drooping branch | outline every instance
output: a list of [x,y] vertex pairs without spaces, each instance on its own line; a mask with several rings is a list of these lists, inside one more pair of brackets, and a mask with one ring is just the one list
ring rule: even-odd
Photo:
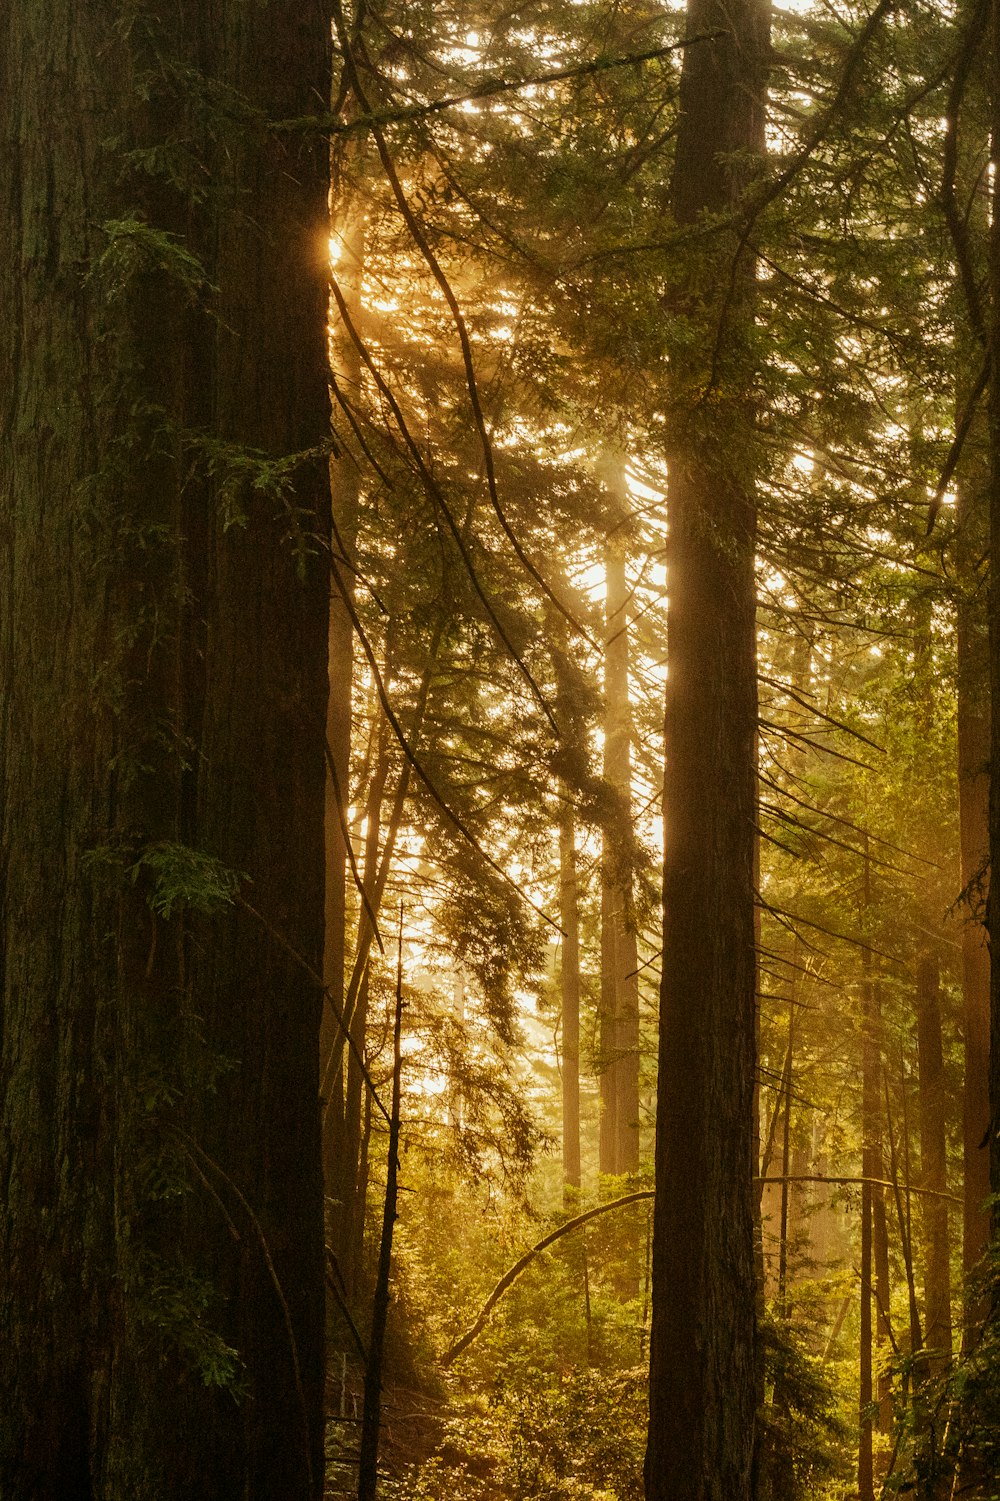
[[499,619],[474,566],[465,539],[440,487],[433,477],[407,424],[401,408],[386,380],[376,366],[367,347],[355,325],[336,277],[331,277],[331,290],[344,326],[354,343],[362,360],[389,406],[405,443],[412,456],[422,483],[431,500],[440,510],[456,543],[472,584],[501,642],[525,678],[551,726],[555,735],[559,737],[558,727],[541,689]]
[[[556,608],[594,649],[599,649],[590,634],[560,599],[527,554],[509,521],[501,504],[496,478],[493,446],[482,407],[471,342],[464,316],[453,288],[412,209],[396,169],[384,135],[373,122],[370,127],[373,140],[397,206],[409,233],[440,289],[452,318],[459,341],[471,411],[482,450],[489,499],[501,528],[522,566]],[[352,45],[346,33],[340,0],[334,0],[333,14],[347,74],[360,108],[371,116],[371,110],[361,82]]]
[[[648,1189],[634,1192],[590,1209],[564,1222],[526,1251],[503,1275],[488,1296],[474,1322],[466,1332],[440,1356],[440,1365],[449,1367],[482,1332],[494,1307],[503,1295],[537,1257],[555,1243],[595,1218],[639,1202],[653,1200],[656,1191]],[[764,1184],[812,1183],[836,1186],[870,1186],[891,1188],[895,1185],[889,1180],[858,1175],[840,1176],[797,1174],[755,1175],[753,1182],[762,1188]],[[908,1192],[949,1199],[956,1203],[960,1202],[954,1195],[908,1184]]]
[[642,52],[620,55],[600,55],[586,62],[518,79],[487,79],[470,91],[420,104],[402,105],[380,111],[370,110],[345,121],[338,112],[277,122],[272,128],[285,130],[320,129],[334,136],[347,136],[386,125],[414,122],[459,106],[507,94],[591,76],[664,58],[700,43],[715,40],[725,34],[720,30],[685,38]]
[[568,1220],[544,1237],[520,1257],[498,1282],[483,1305],[473,1325],[441,1357],[441,1365],[448,1366],[471,1344],[482,1331],[493,1308],[503,1294],[538,1255],[560,1239],[597,1217],[635,1203],[654,1198],[654,1190],[641,1190],[595,1207]]

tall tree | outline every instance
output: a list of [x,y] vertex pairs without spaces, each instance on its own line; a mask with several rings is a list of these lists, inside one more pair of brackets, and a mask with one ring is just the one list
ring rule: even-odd
[[324,712],[328,576],[325,152],[279,126],[326,98],[328,37],[323,17],[281,0],[263,0],[252,16],[226,0],[191,6],[52,3],[6,8],[0,27],[0,132],[5,156],[0,445],[0,870],[0,1166],[4,1292],[0,1313],[0,1493],[11,1501],[164,1496],[317,1498],[322,1486],[323,1303],[317,1052],[322,986]]
[[639,1164],[639,993],[637,941],[633,892],[633,827],[631,801],[631,714],[629,700],[629,591],[627,573],[627,528],[629,509],[624,459],[608,454],[601,463],[601,476],[609,495],[611,524],[605,545],[604,776],[615,801],[609,806],[602,842],[601,921],[600,1081],[601,1101],[599,1166],[602,1172],[614,1175],[637,1171]]
[[[988,446],[990,461],[989,514],[990,553],[994,559],[1000,556],[1000,379],[996,378],[1000,365],[1000,216],[994,212],[990,228],[989,259],[989,313],[987,354],[991,376],[988,393]],[[990,1112],[990,1181],[993,1194],[1000,1192],[1000,1134],[996,1124],[1000,1116],[1000,965],[991,964],[990,1047],[989,1084]],[[991,123],[991,152],[994,162],[1000,149],[1000,4],[993,0],[990,6],[989,92]],[[995,771],[1000,762],[1000,715],[994,712],[991,716],[990,830],[989,847],[991,870],[1000,869],[1000,782]],[[991,705],[1000,703],[1000,570],[994,567],[990,571],[989,600],[990,692]],[[998,949],[1000,883],[991,879],[988,901],[988,927],[992,954]],[[993,1230],[995,1236],[999,1217],[994,1207]]]
[[668,502],[668,587],[663,971],[659,1055],[649,1433],[645,1472],[647,1501],[748,1501],[752,1483],[756,1390],[753,1191],[756,964],[754,935],[756,792],[755,522],[751,332],[754,264],[736,215],[762,148],[769,8],[759,0],[689,0],[687,35],[705,38],[685,49],[672,197],[674,219],[689,235],[688,281],[675,295],[674,313],[687,327],[674,364]]

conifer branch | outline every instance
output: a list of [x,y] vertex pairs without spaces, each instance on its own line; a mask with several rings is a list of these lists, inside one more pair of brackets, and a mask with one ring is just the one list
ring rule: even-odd
[[470,845],[487,865],[529,906],[550,926],[562,934],[561,926],[524,891],[493,857],[489,855],[461,817],[448,803],[442,795],[413,749],[393,709],[371,644],[349,595],[344,591],[342,596],[357,635],[369,664],[382,708],[404,755],[424,784],[432,799],[457,831]]
[[[461,308],[451,284],[410,206],[384,136],[378,126],[372,124],[371,134],[398,209],[414,242],[440,289],[451,314],[459,341],[471,411],[482,449],[489,498],[502,530],[522,565],[544,594],[574,628],[595,650],[599,649],[585,628],[566,607],[525,552],[501,505],[496,479],[493,447],[482,408],[471,342]],[[370,113],[370,107],[361,84],[352,45],[347,36],[340,0],[333,0],[333,14],[349,79],[360,108]],[[553,727],[558,739],[559,732],[553,719]]]
[[388,383],[377,368],[367,347],[351,317],[346,301],[335,277],[331,277],[331,287],[341,318],[365,365],[388,404],[417,468],[419,476],[431,500],[441,511],[458,548],[471,582],[500,640],[530,686],[557,739],[559,735],[559,728],[540,687],[504,628],[479,578],[460,528],[440,488],[430,471],[410,430],[403,413]]
[[743,213],[744,220],[730,262],[730,276],[719,313],[708,379],[700,401],[708,401],[717,388],[723,344],[736,292],[738,272],[755,226],[762,214],[785,190],[808,163],[827,137],[852,87],[867,46],[883,20],[898,4],[900,0],[879,0],[850,49],[832,100],[809,136],[787,165],[758,192],[749,194]]
[[[273,122],[272,129],[288,131],[318,130],[337,138],[376,130],[387,125],[416,122],[462,105],[560,82],[570,81],[659,60],[703,42],[716,40],[726,35],[725,31],[717,30],[686,38],[641,52],[622,55],[600,55],[586,62],[519,79],[489,78],[467,92],[424,103],[403,105],[376,111],[358,95],[363,113],[345,122],[337,111]],[[348,77],[351,71],[348,56],[352,45],[341,42],[341,54],[345,61]]]

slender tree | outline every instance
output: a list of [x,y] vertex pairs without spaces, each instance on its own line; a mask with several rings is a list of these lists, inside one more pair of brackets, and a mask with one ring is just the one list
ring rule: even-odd
[[609,455],[602,461],[601,472],[611,500],[610,528],[605,547],[604,758],[604,776],[616,800],[609,810],[602,841],[600,1063],[600,1170],[611,1175],[637,1171],[639,1164],[639,1016],[638,955],[633,892],[631,778],[631,715],[629,701],[629,594],[627,574],[628,496],[623,459]]
[[0,1324],[0,1490],[6,1501],[173,1496],[315,1499],[322,1488],[323,1303],[317,1053],[322,984],[324,710],[327,616],[326,159],[321,147],[279,127],[326,97],[328,36],[321,13],[266,0],[253,13],[221,0],[198,6],[54,2],[5,8],[0,26],[0,135],[4,151],[0,449],[0,870],[0,1253],[4,1269]]

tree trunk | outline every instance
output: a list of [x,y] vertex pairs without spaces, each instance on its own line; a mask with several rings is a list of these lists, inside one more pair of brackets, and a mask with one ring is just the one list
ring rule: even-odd
[[564,1186],[577,1192],[581,1186],[580,1100],[579,1077],[580,1015],[580,968],[579,923],[575,839],[575,823],[567,795],[559,825],[560,893],[560,922],[563,932],[560,978],[562,1016],[562,1106],[563,1128],[562,1141]]
[[[326,898],[323,972],[330,1003],[324,1007],[319,1056],[325,1060],[335,1048],[344,1009],[347,942],[348,829],[352,730],[353,626],[347,602],[355,597],[354,557],[358,534],[360,469],[346,449],[331,457],[330,472],[333,525],[333,570],[336,582],[330,598],[329,657],[330,689],[326,721],[327,755],[325,829],[326,861]],[[343,185],[331,219],[334,243],[339,247],[337,277],[355,327],[362,326],[361,298],[364,255],[364,217],[361,209]],[[327,1087],[338,1092],[335,1108],[324,1111],[323,1147],[328,1233],[343,1270],[345,1249],[337,1229],[347,1193],[353,1192],[353,1183],[346,1179],[347,1155],[341,1150],[345,1107],[343,1080]],[[361,384],[361,361],[356,345],[332,314],[331,371],[333,387],[341,402],[357,402]],[[334,424],[347,421],[335,407]]]
[[637,1171],[639,1163],[639,998],[637,944],[632,897],[631,714],[629,699],[629,668],[627,550],[625,528],[628,504],[623,460],[610,458],[602,464],[602,478],[615,504],[617,524],[605,542],[606,587],[604,681],[604,776],[617,800],[602,839],[601,934],[601,998],[599,1020],[600,1105],[599,1164],[601,1173],[618,1175]]
[[778,1319],[784,1320],[788,1317],[787,1296],[789,1209],[791,1158],[791,1127],[796,1011],[794,977],[791,982],[792,998],[789,1008],[789,1023],[787,1049],[782,1078],[783,1109],[782,1114],[782,1145],[779,1226],[779,1252],[776,1302]]
[[[877,1395],[879,1429],[884,1432],[891,1429],[891,1400],[888,1380],[881,1371],[874,1381],[872,1304],[875,1304],[874,1334],[880,1351],[890,1337],[888,1244],[884,1191],[877,1183],[883,1178],[882,1085],[883,1080],[881,1004],[878,988],[872,977],[872,955],[867,948],[862,949],[861,1011],[862,1079],[862,1195],[861,1254],[860,1367],[859,1388],[860,1432],[858,1475],[860,1501],[873,1501],[875,1476],[873,1449],[873,1425],[869,1406]],[[866,839],[863,867],[861,925],[863,939],[867,941],[870,932],[871,868]]]
[[861,1201],[859,1379],[859,1441],[857,1475],[859,1501],[874,1501],[873,1426],[870,1410],[873,1396],[873,1348],[872,1325],[872,1186],[866,1177],[862,1185]]
[[[940,917],[932,887],[923,879],[916,892],[915,933],[916,966],[915,981],[921,1187],[933,1190],[936,1196],[924,1195],[921,1214],[924,1246],[924,1339],[929,1369],[939,1368],[951,1356],[952,1342],[949,1225],[947,1191],[947,1126],[939,968],[939,939]],[[930,600],[920,596],[916,605],[914,675],[918,734],[928,738],[933,734],[932,632]],[[922,842],[930,852],[933,848],[932,830],[925,830]]]
[[916,977],[920,1132],[920,1185],[935,1192],[924,1196],[921,1214],[924,1238],[924,1341],[931,1370],[950,1360],[952,1345],[949,1226],[947,1191],[945,1093],[938,956],[933,944],[923,943],[918,953]]
[[398,1202],[399,1143],[401,1119],[401,1083],[402,964],[403,914],[400,907],[399,948],[393,1030],[393,1057],[392,1090],[386,1169],[386,1183],[371,1327],[365,1376],[357,1496],[359,1501],[375,1501],[377,1490],[377,1466],[380,1434],[384,1344],[391,1295],[390,1286],[393,1234]]
[[[985,923],[989,854],[989,769],[990,743],[989,668],[983,584],[976,565],[984,550],[981,486],[978,494],[971,479],[964,476],[958,488],[957,513],[958,528],[956,567],[960,592],[957,613],[957,708],[961,882],[967,896],[962,925],[963,1021],[965,1060],[963,1102],[963,1268],[966,1279],[985,1251],[989,1235],[989,1212],[984,1203],[990,1194],[988,1137],[990,1114],[989,1098],[990,958]],[[964,1320],[965,1339],[969,1339],[980,1318],[967,1296]]]
[[[990,226],[989,277],[990,302],[989,323],[989,354],[992,372],[988,392],[988,422],[990,465],[989,510],[990,556],[1000,559],[1000,380],[996,374],[1000,369],[1000,215],[994,212]],[[991,966],[989,1097],[990,1103],[990,1182],[993,1195],[1000,1193],[1000,1132],[996,1129],[1000,1116],[1000,965]],[[991,151],[994,162],[1000,149],[1000,0],[992,0],[990,20],[990,61]],[[991,768],[989,802],[989,844],[991,869],[1000,869],[1000,780],[993,769],[1000,766],[1000,715],[991,714]],[[1000,568],[990,570],[989,599],[989,646],[991,703],[1000,703]],[[988,926],[992,952],[1000,948],[1000,919],[997,914],[998,883],[992,881],[988,902]],[[992,1230],[995,1235],[1000,1224],[1000,1212],[994,1199]]]
[[[357,1291],[362,1264],[366,1206],[359,1174],[361,1150],[364,1081],[360,1060],[365,1054],[369,1004],[369,969],[366,963],[356,987],[356,995],[347,1025],[353,1045],[344,1055],[344,1114],[334,1134],[338,1145],[341,1201],[337,1213],[337,1249],[348,1299],[353,1299]],[[382,809],[389,768],[388,725],[381,716],[378,735],[378,749],[367,801],[365,852],[361,883],[373,906],[382,831]],[[359,920],[362,933],[370,924],[367,916],[363,911]]]
[[[0,1174],[6,1202],[0,1233],[5,1288],[0,1314],[0,1492],[7,1501],[121,1501],[158,1496],[318,1498],[322,1483],[323,1268],[317,1065],[323,906],[323,750],[328,574],[322,563],[328,522],[324,151],[271,130],[267,121],[306,114],[327,91],[327,27],[282,0],[261,4],[249,26],[237,6],[209,0],[199,8],[53,3],[5,8],[0,25],[0,126],[5,162],[0,403],[0,806]],[[164,143],[176,152],[161,176]]]
[[[750,1501],[755,1427],[755,1289],[753,1220],[755,1029],[754,855],[756,816],[756,676],[752,360],[744,339],[752,317],[752,256],[717,228],[709,242],[691,236],[689,283],[677,296],[699,336],[677,354],[672,395],[669,499],[663,971],[659,1052],[649,1430],[645,1475],[647,1501]],[[687,35],[721,34],[684,52],[673,197],[674,216],[681,226],[729,213],[742,197],[749,161],[763,149],[763,109],[768,33],[767,8],[755,0],[689,0]],[[719,384],[703,401],[714,374]]]

